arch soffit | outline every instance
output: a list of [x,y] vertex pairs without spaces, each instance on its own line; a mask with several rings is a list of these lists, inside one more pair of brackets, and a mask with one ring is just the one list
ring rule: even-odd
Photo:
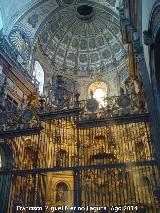
[[53,187],[53,190],[56,191],[56,188],[59,183],[63,183],[66,184],[70,192],[71,188],[71,186],[66,180],[62,179],[60,180],[59,180],[56,182],[55,183]]

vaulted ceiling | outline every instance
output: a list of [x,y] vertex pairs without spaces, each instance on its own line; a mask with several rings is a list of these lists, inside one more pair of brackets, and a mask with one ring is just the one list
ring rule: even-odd
[[120,40],[120,36],[119,23],[117,17],[112,14],[112,11],[107,10],[94,6],[80,5],[76,5],[64,8],[51,17],[48,21],[44,26],[41,32],[39,37],[42,48],[43,54],[48,57],[50,62],[58,67],[63,67],[67,68],[72,69],[80,75],[82,75],[87,71],[92,72],[106,66],[106,69],[110,69],[118,65],[123,59],[125,55],[125,50]]
[[12,46],[17,50],[20,55],[19,61],[27,68],[32,65],[36,44],[38,43],[42,54],[51,66],[57,69],[69,69],[71,73],[80,76],[87,76],[99,72],[106,74],[107,72],[111,74],[111,70],[119,70],[121,65],[126,61],[126,50],[121,41],[120,36],[119,18],[115,3],[119,2],[115,0],[105,0],[101,1],[93,0],[88,1],[80,0],[20,0],[10,0],[6,2],[6,0],[1,0],[1,10],[4,25],[3,30]]

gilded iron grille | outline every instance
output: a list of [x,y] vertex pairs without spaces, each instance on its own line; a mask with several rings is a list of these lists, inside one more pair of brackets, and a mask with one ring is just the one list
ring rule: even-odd
[[[1,166],[0,175],[1,173],[0,184],[2,185],[4,180],[8,181],[7,187],[2,186],[2,194],[5,193],[8,200],[8,204],[4,205],[4,197],[0,198],[4,206],[6,212],[16,212],[17,206],[28,207],[41,207],[39,211],[46,212],[67,206],[64,211],[73,212],[74,208],[78,213],[79,211],[90,212],[94,211],[101,212],[111,212],[115,207],[120,208],[134,208],[134,211],[156,212],[159,208],[159,204],[155,192],[159,185],[159,172],[152,144],[148,115],[134,116],[107,118],[93,118],[83,121],[79,119],[79,112],[76,108],[76,111],[59,112],[51,114],[41,113],[38,123],[39,127],[37,132],[37,126],[32,126],[28,131],[23,129],[16,135],[2,133],[4,138],[0,144],[6,144],[12,154],[12,159],[10,163],[6,163]],[[7,191],[10,187],[10,193],[7,195]]]

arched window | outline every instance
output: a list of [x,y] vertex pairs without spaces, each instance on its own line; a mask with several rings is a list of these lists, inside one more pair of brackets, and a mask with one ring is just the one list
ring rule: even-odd
[[33,73],[33,75],[38,82],[39,84],[39,91],[41,95],[43,92],[44,78],[44,72],[42,67],[40,63],[38,62],[40,61],[35,61]]
[[104,100],[103,100],[105,96],[104,90],[101,88],[97,88],[94,92],[93,98],[94,98],[99,102],[100,106],[104,106]]
[[107,85],[103,82],[95,82],[93,83],[89,86],[88,93],[90,96],[90,92],[93,91],[93,98],[97,100],[99,104],[99,106],[100,108],[105,105],[104,101],[104,97],[108,96],[107,95]]

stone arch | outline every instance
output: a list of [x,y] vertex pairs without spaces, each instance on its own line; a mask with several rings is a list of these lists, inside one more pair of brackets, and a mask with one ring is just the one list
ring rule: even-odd
[[88,89],[88,95],[90,98],[90,93],[92,89],[93,92],[94,93],[97,88],[102,89],[104,91],[104,95],[107,95],[109,88],[108,89],[109,85],[105,82],[101,81],[94,81],[96,82],[91,82],[93,83],[89,84]]
[[[49,176],[50,178],[49,177],[48,192],[49,190],[48,196],[48,200],[49,200],[53,203],[51,204],[56,206],[61,205],[68,205],[72,206],[73,204],[74,191],[73,176],[72,172],[64,172],[60,173],[54,173]],[[65,203],[61,202],[57,203],[56,200],[56,195],[57,193],[56,188],[59,183],[63,183],[67,185],[68,191],[68,198]]]
[[56,190],[57,183],[58,184],[62,182],[66,184],[68,188],[68,190],[72,190],[70,185],[66,180],[62,179],[58,181],[57,181],[54,186],[54,190]]
[[68,190],[69,192],[68,185],[64,182],[62,181],[57,184],[56,185],[56,202],[63,202],[64,203],[68,201]]
[[108,85],[105,83],[100,81],[96,81],[91,84],[90,85],[88,89],[88,93],[89,97],[92,95],[90,95],[93,91],[93,98],[94,98],[98,101],[99,105],[99,107],[104,106],[104,99],[108,94]]
[[54,195],[53,198],[54,196],[54,201],[56,204],[57,205],[63,206],[64,205],[72,205],[73,203],[73,188],[72,183],[68,180],[66,180],[63,178],[59,180],[54,183],[52,190],[52,194]]

